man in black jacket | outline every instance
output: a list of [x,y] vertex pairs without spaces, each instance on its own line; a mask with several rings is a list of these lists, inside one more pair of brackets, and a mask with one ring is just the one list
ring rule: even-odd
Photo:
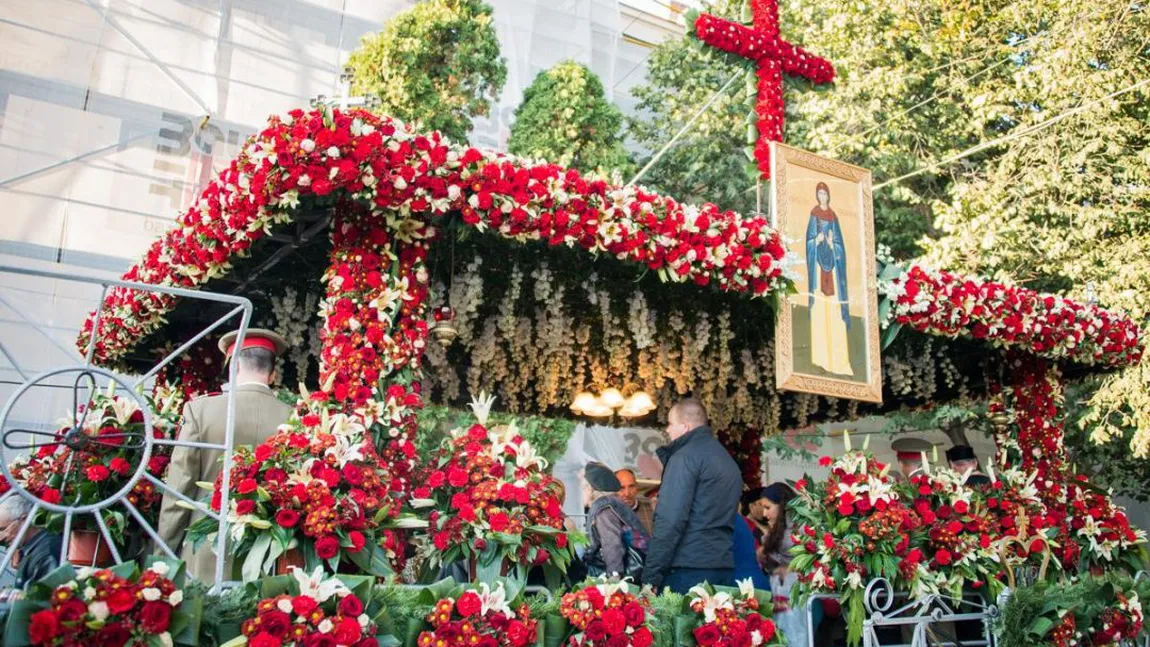
[[733,569],[732,538],[742,483],[739,467],[711,432],[704,407],[697,399],[689,398],[675,404],[669,412],[667,430],[671,442],[657,452],[664,465],[663,479],[654,522],[654,532],[646,558],[643,582],[659,590],[665,586],[677,593],[686,594],[690,588],[704,581],[714,585],[733,585]]

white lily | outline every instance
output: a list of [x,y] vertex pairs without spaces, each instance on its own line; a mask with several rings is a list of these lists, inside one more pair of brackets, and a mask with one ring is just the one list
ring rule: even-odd
[[292,575],[297,581],[300,591],[300,595],[308,596],[321,603],[337,595],[341,597],[348,595],[352,592],[339,580],[335,578],[325,579],[322,567],[318,567],[310,574],[298,567],[293,567]]
[[523,441],[518,448],[516,458],[516,465],[521,468],[528,469],[536,467],[542,470],[546,468],[548,464],[547,460],[537,453],[533,446],[528,441]]
[[753,581],[750,577],[736,582],[740,593],[745,599],[752,599],[755,595],[755,590]]
[[345,435],[334,435],[335,440],[335,444],[325,450],[325,455],[334,456],[337,462],[341,468],[351,461],[359,460],[361,461],[366,458],[362,452],[364,444],[360,439]]
[[131,417],[139,408],[133,398],[113,398],[110,405],[117,421],[121,425],[126,425],[129,421]]
[[507,616],[511,616],[511,611],[506,599],[506,593],[502,583],[498,583],[497,587],[492,591],[487,583],[481,583],[481,591],[478,595],[481,602],[481,615],[485,615],[490,611],[494,611],[502,613]]
[[723,592],[719,592],[712,595],[703,586],[696,586],[688,591],[696,596],[692,601],[692,606],[696,603],[701,602],[703,606],[703,611],[706,622],[714,622],[717,610],[722,609],[733,610],[733,601],[729,593]]
[[480,391],[476,397],[472,399],[468,406],[475,415],[477,420],[480,425],[486,426],[491,409],[496,399],[495,395],[489,395],[484,391]]
[[311,469],[312,465],[316,459],[310,457],[300,465],[295,471],[288,475],[286,482],[289,485],[301,484],[306,485],[315,479],[311,474]]
[[345,414],[341,413],[330,417],[327,428],[328,432],[336,436],[342,436],[346,437],[365,433],[364,427],[354,418]]

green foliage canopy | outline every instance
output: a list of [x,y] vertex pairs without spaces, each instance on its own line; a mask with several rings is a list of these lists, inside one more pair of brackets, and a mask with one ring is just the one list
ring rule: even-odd
[[621,111],[605,99],[603,86],[599,78],[584,65],[566,60],[539,74],[525,91],[523,101],[517,109],[508,144],[509,153],[532,158],[541,158],[553,163],[586,171],[599,170],[608,172],[627,167],[627,153],[623,146],[620,130],[623,123]]
[[382,100],[381,111],[405,121],[418,121],[426,130],[437,130],[455,141],[465,142],[472,125],[472,117],[486,115],[505,83],[507,71],[493,24],[491,7],[480,0],[425,0],[392,18],[381,32],[365,36],[360,47],[350,55],[349,65],[353,68],[353,92],[377,95]]

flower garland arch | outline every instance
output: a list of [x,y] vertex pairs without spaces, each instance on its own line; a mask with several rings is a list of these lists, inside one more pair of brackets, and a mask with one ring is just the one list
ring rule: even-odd
[[[196,289],[229,272],[232,259],[249,254],[252,244],[309,209],[331,209],[332,254],[323,278],[320,391],[309,396],[355,417],[370,432],[386,463],[378,466],[397,500],[406,497],[417,458],[412,438],[423,401],[420,364],[427,348],[429,292],[428,254],[446,218],[455,214],[469,227],[519,242],[540,241],[606,255],[656,271],[665,281],[692,282],[759,298],[778,298],[792,289],[783,239],[763,217],[744,217],[709,204],[694,207],[634,186],[621,187],[571,170],[450,143],[436,133],[418,134],[397,121],[363,111],[326,109],[276,115],[177,221],[124,276],[126,280]],[[1142,349],[1136,324],[1119,315],[1059,297],[911,266],[901,278],[885,283],[893,321],[928,334],[971,337],[1032,356],[1111,368],[1139,361]],[[146,336],[160,329],[176,302],[173,297],[118,288],[109,291],[98,331],[89,315],[78,340],[82,346],[95,333],[97,362],[118,362]]]

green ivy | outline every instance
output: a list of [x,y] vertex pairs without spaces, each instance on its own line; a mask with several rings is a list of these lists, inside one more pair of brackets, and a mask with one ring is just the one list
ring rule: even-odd
[[[491,426],[515,423],[523,437],[552,465],[563,455],[576,423],[569,420],[495,412],[491,412],[487,422]],[[469,427],[477,422],[473,413],[445,406],[427,405],[418,414],[418,430],[415,442],[419,456],[429,456],[439,447],[442,441],[453,429]]]
[[455,141],[464,142],[472,127],[472,117],[486,115],[506,82],[507,71],[493,24],[492,7],[478,0],[426,0],[390,19],[382,32],[365,36],[360,47],[350,55],[349,64],[353,69],[353,92],[373,94],[380,98],[382,112],[405,121],[418,121],[423,129],[438,131]]
[[517,109],[508,144],[509,152],[526,157],[544,159],[552,163],[585,171],[599,170],[608,173],[614,170],[627,171],[629,165],[620,130],[624,121],[620,110],[606,100],[601,80],[584,65],[571,61],[564,61],[539,74],[525,91],[523,101]]

